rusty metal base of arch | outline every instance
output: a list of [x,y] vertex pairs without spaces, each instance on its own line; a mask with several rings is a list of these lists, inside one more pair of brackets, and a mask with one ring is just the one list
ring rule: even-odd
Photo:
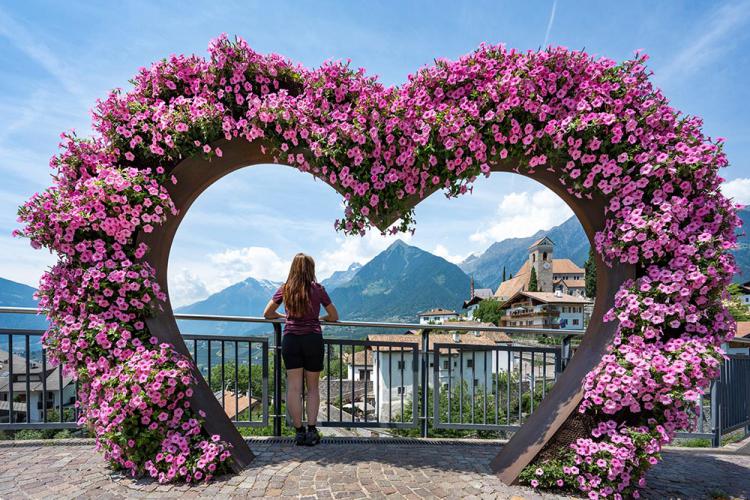
[[[619,265],[612,268],[607,267],[597,254],[597,298],[589,326],[575,355],[552,389],[522,427],[500,451],[492,463],[493,471],[507,484],[515,483],[521,471],[542,453],[548,454],[551,447],[559,448],[565,446],[583,432],[587,426],[576,411],[582,397],[582,382],[586,374],[598,364],[616,335],[616,324],[602,322],[603,314],[613,306],[615,294],[625,280],[635,277],[635,265]],[[172,199],[179,211],[178,215],[168,218],[163,225],[150,234],[142,234],[140,240],[148,245],[150,250],[145,258],[155,269],[158,282],[169,295],[167,282],[169,255],[175,234],[185,214],[197,197],[212,184],[227,174],[246,166],[274,163],[273,158],[262,150],[262,141],[250,143],[242,140],[217,142],[224,153],[222,157],[208,160],[199,157],[187,158],[172,170],[178,182],[168,187]],[[191,402],[193,408],[204,410],[206,417],[206,429],[209,433],[221,435],[223,440],[230,443],[234,469],[238,470],[247,466],[254,457],[246,442],[221,407],[200,372],[194,367],[197,380]],[[535,172],[520,173],[537,181],[553,191],[570,206],[581,223],[591,244],[596,232],[604,227],[606,202],[605,198],[579,199],[569,194],[555,173],[544,169]],[[180,335],[169,298],[163,310],[146,321],[151,333],[161,340],[171,343],[182,355],[191,356]],[[509,163],[494,164],[493,172],[514,172],[517,165]],[[395,214],[389,219],[372,221],[378,228],[385,229],[399,217]],[[411,202],[416,205],[420,199],[413,198]]]

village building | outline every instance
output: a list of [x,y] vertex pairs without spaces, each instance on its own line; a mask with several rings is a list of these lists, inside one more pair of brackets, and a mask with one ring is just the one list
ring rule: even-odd
[[27,421],[27,416],[29,422],[43,422],[45,413],[54,411],[59,413],[61,408],[67,420],[67,412],[72,411],[75,405],[75,382],[71,376],[62,374],[59,367],[44,366],[42,362],[34,360],[28,360],[28,372],[26,358],[15,354],[9,355],[8,351],[0,350],[0,422],[6,423],[10,422],[10,413],[12,409],[14,421]]
[[[438,344],[438,378],[441,388],[456,387],[461,383],[476,388],[491,384],[493,374],[507,371],[507,367],[515,367],[517,362],[510,351],[484,348],[497,345],[510,346],[513,340],[502,332],[483,332],[478,330],[467,332],[430,333],[428,348],[428,381],[429,387],[434,387],[435,349]],[[414,380],[421,380],[421,363],[417,360],[416,366],[412,366],[413,352],[412,347],[373,346],[365,350],[356,352],[353,356],[345,354],[349,380],[362,381],[372,381],[374,389],[371,400],[364,402],[375,408],[381,421],[396,419],[401,413],[402,405],[414,397]],[[410,332],[405,334],[383,335],[370,335],[367,340],[414,344],[420,351],[422,347],[422,332]],[[460,326],[495,327],[491,324],[474,322],[455,322]],[[476,349],[471,346],[483,346]]]
[[519,291],[505,302],[505,315],[501,317],[499,326],[532,328],[580,330],[584,328],[585,308],[590,301],[583,297],[565,294],[558,291],[553,293],[545,292],[533,292]]
[[569,259],[557,259],[553,257],[554,243],[549,237],[543,237],[532,244],[529,248],[529,256],[520,269],[509,279],[501,283],[494,295],[497,300],[506,301],[520,291],[529,291],[533,268],[537,283],[536,291],[552,293],[559,290],[564,294],[585,296],[585,271]]
[[459,314],[453,310],[438,308],[433,309],[418,313],[419,324],[425,325],[430,324],[442,324],[447,321],[457,320],[459,318]]
[[742,304],[746,306],[750,306],[750,281],[745,282],[739,285],[740,291],[739,299]]
[[463,302],[462,308],[466,310],[465,317],[470,320],[473,319],[474,312],[478,307],[480,302],[493,297],[493,291],[489,288],[483,288],[475,289],[473,275],[470,280],[470,290],[469,299]]

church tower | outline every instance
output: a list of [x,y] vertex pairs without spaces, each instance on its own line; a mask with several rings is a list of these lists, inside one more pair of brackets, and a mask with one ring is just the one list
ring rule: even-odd
[[529,247],[529,259],[531,267],[535,270],[538,286],[538,291],[553,293],[553,270],[552,266],[553,260],[553,251],[554,243],[548,237],[544,237],[538,240]]

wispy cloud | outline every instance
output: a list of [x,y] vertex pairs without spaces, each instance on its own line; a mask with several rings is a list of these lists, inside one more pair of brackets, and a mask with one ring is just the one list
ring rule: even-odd
[[59,59],[47,45],[25,26],[17,21],[6,12],[0,8],[0,36],[6,38],[10,43],[43,68],[62,85],[65,90],[74,95],[79,97],[84,94],[76,76],[63,61]]
[[736,45],[733,39],[747,23],[750,18],[750,1],[744,1],[724,4],[709,15],[707,21],[700,23],[699,32],[687,32],[686,40],[689,40],[680,51],[675,54],[670,63],[655,72],[658,80],[665,82],[680,75],[692,74]]
[[548,46],[548,42],[551,31],[555,18],[557,4],[557,0],[553,0],[552,6],[547,26],[544,41],[542,47],[545,48]]
[[750,205],[750,178],[738,178],[730,181],[724,182],[721,188],[724,195],[732,199],[737,203],[745,205]]

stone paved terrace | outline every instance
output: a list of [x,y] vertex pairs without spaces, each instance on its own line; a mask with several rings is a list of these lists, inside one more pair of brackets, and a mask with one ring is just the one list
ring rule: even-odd
[[[489,463],[498,450],[499,443],[475,442],[455,442],[448,444],[426,441],[395,441],[327,438],[316,448],[294,447],[286,440],[253,440],[252,447],[258,456],[250,467],[239,475],[220,478],[207,486],[161,485],[150,480],[126,478],[110,470],[88,440],[54,444],[35,442],[0,442],[0,499],[28,498],[235,498],[258,497],[315,498],[494,498],[509,499],[561,498],[550,494],[539,494],[527,488],[506,486],[489,472]],[[718,451],[670,450],[665,452],[665,461],[651,471],[645,498],[747,498],[750,493],[750,444],[746,443]]]

